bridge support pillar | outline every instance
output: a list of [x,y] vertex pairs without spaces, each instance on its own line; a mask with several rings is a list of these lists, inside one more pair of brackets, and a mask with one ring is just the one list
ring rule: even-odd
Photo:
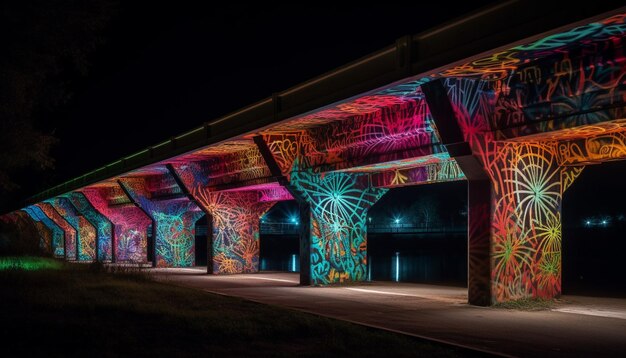
[[143,210],[153,221],[154,250],[155,250],[153,266],[160,267],[190,267],[195,265],[195,224],[204,214],[196,204],[185,197],[167,198],[153,198],[152,188],[148,188],[146,181],[142,178],[126,178],[120,180],[120,184],[129,197],[140,206]]
[[65,220],[49,202],[43,202],[33,205],[41,209],[41,211],[63,231],[64,243],[64,256],[67,261],[73,261],[77,260],[77,234],[76,229]]
[[147,231],[152,221],[143,211],[132,203],[125,200],[120,203],[115,203],[119,198],[127,199],[126,195],[117,184],[111,186],[100,188],[86,189],[82,193],[92,206],[112,223],[113,228],[111,235],[111,259],[113,262],[144,263],[148,262],[147,247]]
[[259,272],[259,244],[260,218],[277,202],[273,201],[260,201],[262,195],[256,191],[222,192],[210,192],[197,188],[192,192],[198,203],[211,215],[211,235],[209,253],[208,273],[217,274],[253,273]]
[[81,192],[73,192],[66,195],[67,198],[77,210],[79,214],[86,218],[96,229],[96,241],[97,255],[96,260],[101,261],[113,261],[112,250],[112,224],[107,218],[95,209]]
[[167,167],[186,194],[196,202],[203,210],[209,214],[210,233],[207,272],[211,274],[224,274],[253,273],[259,271],[259,254],[260,218],[278,201],[294,199],[287,190],[274,182],[259,184],[245,190],[232,189],[228,191],[217,191],[211,186],[209,164],[201,161],[187,163],[183,165],[171,165]]
[[31,217],[35,220],[40,222],[47,227],[51,237],[50,240],[50,245],[53,256],[57,258],[64,258],[64,234],[63,230],[48,217],[39,207],[35,205],[31,205],[25,209]]
[[355,281],[363,281],[367,279],[367,236],[366,222],[368,210],[388,189],[372,187],[368,175],[338,172],[318,174],[308,170],[291,172],[289,188],[301,203],[301,212],[303,229],[308,231],[307,235],[301,235],[301,284],[322,285]]
[[493,131],[487,119],[494,118],[496,98],[483,81],[450,79],[431,81],[421,87],[440,136],[450,155],[456,160],[468,179],[469,197],[469,268],[468,272],[469,304],[484,305],[525,298],[547,298],[558,297],[561,293],[561,206],[563,193],[581,172],[583,167],[563,166],[559,157],[558,142],[553,140],[533,140],[523,141],[523,137],[508,141],[503,133]]
[[82,261],[95,261],[97,256],[96,235],[96,229],[86,218],[78,213],[67,198],[61,197],[57,197],[47,201],[76,231],[76,240],[77,260]]
[[557,143],[529,143],[499,142],[493,144],[493,150],[484,162],[491,179],[489,255],[490,259],[490,303],[526,298],[549,298],[558,297],[561,293],[561,214],[562,194],[582,171],[582,167],[568,167],[560,166],[557,160]]
[[53,254],[52,238],[53,234],[52,230],[46,225],[42,221],[38,215],[35,214],[31,208],[28,207],[21,210],[27,214],[29,218],[33,223],[39,235],[39,247],[42,253],[48,255],[52,256]]

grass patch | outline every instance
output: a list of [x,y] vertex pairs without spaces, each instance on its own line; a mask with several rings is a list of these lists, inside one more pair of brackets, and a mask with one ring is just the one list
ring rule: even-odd
[[154,282],[134,273],[118,275],[87,265],[67,265],[61,269],[32,271],[10,270],[0,272],[0,316],[2,320],[3,356],[171,356],[243,356],[247,357],[274,356],[410,356],[445,357],[468,356],[469,352],[405,336],[299,312],[259,304],[239,299],[204,293],[200,291]]
[[508,309],[520,310],[525,311],[533,311],[546,310],[550,309],[554,306],[555,302],[553,299],[531,298],[525,298],[521,299],[498,303],[492,306],[493,308]]
[[64,266],[63,262],[51,258],[39,257],[24,256],[22,257],[0,257],[0,271],[9,270],[24,270],[28,271],[43,270],[56,270],[60,269]]

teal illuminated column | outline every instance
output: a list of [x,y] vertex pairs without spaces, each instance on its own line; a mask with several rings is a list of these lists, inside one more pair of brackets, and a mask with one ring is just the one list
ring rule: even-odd
[[97,251],[96,240],[96,229],[85,217],[79,214],[67,198],[57,197],[45,201],[54,207],[53,208],[63,217],[63,219],[73,227],[76,233],[76,239],[77,259],[80,261],[91,261],[96,260]]
[[189,194],[211,217],[211,233],[209,261],[208,273],[219,274],[253,273],[259,270],[260,241],[259,243],[260,219],[277,201],[294,199],[287,190],[274,182],[256,185],[252,188],[241,188],[229,191],[213,191],[210,185],[209,174],[206,163],[202,162],[191,162],[175,167],[171,165],[171,169]]
[[185,196],[177,195],[159,195],[171,188],[171,178],[160,178],[147,180],[143,178],[126,178],[119,181],[128,194],[153,220],[155,227],[154,233],[155,239],[155,266],[160,267],[189,267],[195,265],[195,224],[204,214],[199,207]]
[[34,219],[39,221],[45,225],[48,229],[51,235],[51,243],[52,253],[54,257],[60,258],[64,257],[64,233],[62,229],[42,211],[37,205],[32,205],[26,208],[27,211]]
[[97,261],[112,261],[112,224],[107,218],[95,209],[87,199],[83,193],[79,192],[73,192],[66,195],[66,196],[80,214],[84,216],[96,229]]
[[39,215],[37,215],[31,207],[27,207],[22,209],[30,218],[34,223],[40,238],[39,246],[43,253],[47,255],[51,255],[54,253],[53,246],[53,230],[49,226],[44,223]]
[[65,220],[52,205],[46,202],[42,202],[34,205],[38,208],[63,231],[64,242],[64,246],[63,250],[65,259],[69,261],[73,261],[77,259],[77,236],[76,229]]
[[290,188],[301,202],[308,204],[310,221],[301,223],[309,226],[309,238],[301,241],[301,257],[310,260],[310,271],[306,272],[306,261],[301,261],[301,282],[316,285],[354,281],[362,281],[367,279],[367,236],[366,221],[368,209],[388,190],[371,186],[368,175],[337,172],[317,174],[309,170],[291,172]]

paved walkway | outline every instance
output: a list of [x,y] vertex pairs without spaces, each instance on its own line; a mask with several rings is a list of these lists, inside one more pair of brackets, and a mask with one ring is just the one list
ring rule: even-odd
[[568,356],[605,357],[626,356],[626,300],[565,296],[552,310],[524,311],[476,307],[466,304],[466,289],[433,285],[381,282],[376,282],[334,287],[298,287],[298,274],[288,273],[268,273],[220,276],[205,275],[206,269],[198,267],[187,269],[152,269],[159,280],[220,294],[239,297],[267,304],[281,306],[366,325],[390,330],[510,356],[531,357],[563,357]]

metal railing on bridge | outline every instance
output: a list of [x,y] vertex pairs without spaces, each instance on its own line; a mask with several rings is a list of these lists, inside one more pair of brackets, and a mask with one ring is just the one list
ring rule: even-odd
[[[467,231],[466,225],[427,225],[405,224],[368,224],[367,229],[369,233],[389,233],[412,234],[426,234],[449,233],[455,233]],[[288,222],[267,222],[261,223],[260,234],[279,235],[298,235],[300,228],[299,224]],[[202,236],[207,235],[207,225],[198,225],[196,228],[196,236]]]

